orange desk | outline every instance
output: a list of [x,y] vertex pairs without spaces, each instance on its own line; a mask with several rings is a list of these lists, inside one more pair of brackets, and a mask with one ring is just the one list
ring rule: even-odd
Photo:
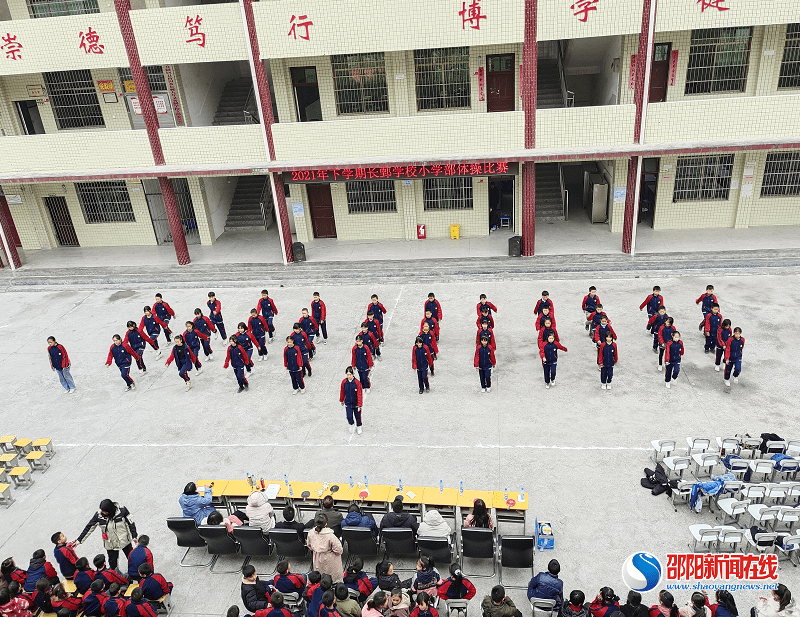
[[505,491],[493,491],[492,506],[495,511],[495,519],[496,523],[503,522],[520,523],[524,526],[526,522],[529,499],[528,493],[524,493],[525,501],[519,501],[520,492],[509,490],[508,497],[516,502],[513,506],[509,507],[504,497]]
[[214,480],[199,480],[195,481],[199,492],[200,487],[212,485],[211,488],[212,499],[211,504],[215,506],[225,507],[223,496],[223,493],[229,482],[228,480],[221,480],[218,479]]

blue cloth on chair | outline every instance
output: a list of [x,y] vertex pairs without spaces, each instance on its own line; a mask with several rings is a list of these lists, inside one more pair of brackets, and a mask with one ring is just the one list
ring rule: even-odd
[[[731,460],[744,460],[740,456],[731,454],[732,455],[727,455],[721,459],[722,464],[724,465],[726,469],[731,469]],[[748,468],[743,477],[743,482],[749,482],[751,478],[752,473],[752,469]]]
[[783,471],[783,466],[782,468],[781,462],[785,459],[795,460],[790,456],[783,454],[777,453],[779,454],[774,454],[771,458],[775,463],[775,469],[778,471]]
[[722,490],[724,482],[729,481],[733,481],[737,478],[732,474],[729,473],[713,477],[711,481],[695,483],[692,487],[689,505],[690,509],[695,509],[699,512],[702,507],[702,502],[701,495],[714,496]]

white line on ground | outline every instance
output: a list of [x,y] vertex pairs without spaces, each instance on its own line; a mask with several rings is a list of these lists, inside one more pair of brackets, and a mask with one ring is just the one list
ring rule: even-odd
[[77,443],[69,444],[59,443],[57,447],[76,448],[107,447],[116,448],[260,448],[268,447],[283,448],[323,448],[340,446],[357,447],[370,447],[407,449],[411,448],[444,450],[483,449],[526,449],[583,451],[649,451],[653,448],[616,446],[573,446],[539,445],[535,444],[519,445],[478,444],[464,445],[437,445],[385,443],[373,444],[367,444],[353,443],[349,444],[319,443],[262,443],[223,444],[219,443],[164,443],[160,444],[150,443]]

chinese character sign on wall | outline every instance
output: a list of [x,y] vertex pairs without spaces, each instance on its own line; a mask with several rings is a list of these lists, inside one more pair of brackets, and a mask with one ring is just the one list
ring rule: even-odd
[[726,0],[697,0],[697,3],[701,4],[701,12],[703,12],[708,8],[714,8],[720,11],[725,11],[730,9],[730,7],[723,6]]
[[202,18],[197,14],[194,19],[187,15],[184,27],[185,29],[189,29],[189,38],[184,42],[189,43],[196,43],[201,47],[205,47],[206,39],[205,33],[199,32],[202,24]]
[[0,47],[5,53],[7,59],[16,60],[21,59],[21,52],[23,45],[17,40],[17,36],[6,32],[5,36],[0,37],[3,43]]
[[598,0],[578,0],[570,7],[574,12],[574,16],[578,17],[579,21],[586,22],[590,11],[598,11],[596,4],[600,1]]
[[310,20],[309,20],[307,15],[303,15],[297,16],[293,14],[290,20],[291,27],[287,35],[292,37],[296,40],[298,37],[305,40],[310,40],[309,27],[314,23]]
[[482,10],[480,4],[480,0],[471,0],[471,2],[468,6],[467,2],[462,2],[462,8],[458,13],[462,20],[462,29],[464,29],[468,24],[470,28],[480,30],[480,21],[483,19],[488,19],[486,15],[482,14]]
[[92,53],[97,54],[104,54],[104,45],[99,44],[100,36],[90,27],[84,32],[79,32],[79,37],[80,41],[79,48],[83,50],[86,54]]
[[417,165],[363,168],[341,168],[310,170],[298,170],[285,173],[285,179],[293,183],[316,181],[339,182],[353,180],[426,178],[448,176],[479,176],[503,174],[509,174],[509,162],[488,162],[486,163],[437,164],[421,166]]

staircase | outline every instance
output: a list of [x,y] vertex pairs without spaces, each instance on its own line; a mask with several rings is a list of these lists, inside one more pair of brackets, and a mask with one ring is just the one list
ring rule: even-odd
[[[216,126],[223,125],[236,125],[247,124],[251,121],[258,123],[257,105],[252,92],[252,81],[248,76],[227,82],[224,89],[212,124]],[[249,111],[249,115],[244,112]]]
[[543,59],[538,61],[537,70],[537,109],[542,109],[561,108],[565,107],[564,96],[562,90],[560,72],[558,66],[558,60]]
[[541,163],[536,165],[535,212],[536,222],[544,222],[561,221],[565,219],[564,212],[563,196],[561,190],[559,163]]
[[225,231],[264,231],[265,225],[260,205],[263,194],[265,199],[264,205],[267,227],[272,220],[272,211],[273,207],[268,185],[268,176],[240,176],[238,181],[225,225]]

